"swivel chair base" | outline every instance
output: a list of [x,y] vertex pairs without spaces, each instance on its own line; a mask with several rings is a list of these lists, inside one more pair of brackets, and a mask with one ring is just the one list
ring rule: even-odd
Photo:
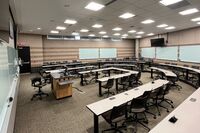
[[49,94],[45,93],[39,89],[38,93],[37,93],[32,96],[31,100],[31,102],[34,98],[39,97],[40,100],[42,100],[42,96],[49,96]]

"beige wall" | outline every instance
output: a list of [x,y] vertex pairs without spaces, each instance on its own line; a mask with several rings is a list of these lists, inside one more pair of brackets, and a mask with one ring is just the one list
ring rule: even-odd
[[43,43],[42,36],[40,35],[34,35],[20,34],[18,40],[18,44],[21,45],[26,46],[30,46],[31,62],[31,66],[34,67],[41,66],[43,63]]
[[117,48],[117,56],[118,58],[131,57],[135,56],[135,44],[134,40],[113,41],[79,41],[49,40],[45,37],[47,36],[25,34],[21,34],[20,36],[19,34],[19,43],[26,46],[30,46],[31,52],[31,66],[34,67],[40,66],[44,63],[42,62],[57,61],[75,60],[79,59],[79,48]]
[[[198,28],[194,28],[180,31],[174,32],[168,34],[168,42],[167,46],[174,45],[185,45],[196,44],[200,44],[200,27],[196,27]],[[140,40],[140,48],[143,47],[151,47],[150,40],[150,39],[155,38],[157,38],[157,36],[151,36],[153,37],[149,37],[141,39]],[[167,37],[167,34],[164,34],[159,37],[164,37],[166,41]]]
[[[189,45],[200,44],[200,27],[195,27],[197,28],[193,28],[185,30],[174,32],[168,34],[168,44],[165,45],[169,46],[173,46],[184,45]],[[141,48],[146,47],[151,47],[150,40],[150,39],[155,38],[157,38],[157,36],[151,36],[153,37],[149,37],[141,39],[140,40],[140,51],[141,49]],[[197,63],[181,62],[182,61],[175,62],[177,61],[173,61],[173,62],[177,63],[181,65],[185,64],[192,65],[200,65]],[[154,60],[157,62],[171,62],[171,61],[161,60]],[[164,34],[159,37],[164,37],[166,41],[167,37],[167,34]]]

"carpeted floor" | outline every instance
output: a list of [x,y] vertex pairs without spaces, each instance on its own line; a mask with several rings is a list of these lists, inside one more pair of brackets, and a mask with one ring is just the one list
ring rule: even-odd
[[[31,77],[37,76],[34,74],[29,74],[25,75],[21,75],[20,89],[19,91],[17,108],[15,126],[14,133],[93,133],[93,114],[86,107],[86,105],[103,99],[103,97],[98,97],[98,83],[85,86],[80,86],[80,79],[75,79],[73,85],[84,91],[86,93],[81,93],[75,89],[73,89],[73,96],[71,97],[59,100],[55,100],[55,97],[52,95],[50,85],[45,86],[43,89],[46,92],[50,94],[50,96],[42,100],[38,100],[30,101],[31,98],[35,91],[31,85],[31,80],[30,82]],[[170,92],[168,97],[173,100],[176,107],[185,99],[196,90],[193,87],[181,82],[178,83],[184,88],[180,91],[174,88]],[[152,128],[162,120],[168,113],[163,109],[161,109],[161,116],[157,116],[157,119],[153,119],[152,116],[147,114],[149,121],[148,127]],[[142,77],[141,79],[143,83],[146,83],[152,80],[150,78],[150,73],[142,73]],[[101,130],[109,128],[109,124],[108,124],[100,117],[99,121],[100,129]],[[148,131],[142,127],[138,125],[137,132],[140,133],[145,133]],[[173,110],[169,106],[170,112]],[[156,113],[155,109],[150,111],[152,111]]]

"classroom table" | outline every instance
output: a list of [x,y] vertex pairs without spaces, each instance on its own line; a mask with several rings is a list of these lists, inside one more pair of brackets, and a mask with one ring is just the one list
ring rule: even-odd
[[162,79],[164,74],[166,77],[177,77],[177,75],[171,71],[163,69],[156,67],[150,67],[151,71],[151,78],[153,78],[153,70],[156,70],[162,72]]
[[200,85],[200,69],[197,69],[189,67],[182,66],[178,65],[166,64],[162,63],[158,63],[158,65],[164,66],[168,66],[174,68],[179,68],[185,70],[186,74],[185,76],[185,80],[183,80],[187,83],[190,83],[188,82],[189,78],[189,71],[193,71],[193,72],[197,73],[198,77],[198,86],[194,86],[198,88]]
[[94,119],[94,133],[99,133],[99,125],[98,120],[100,115],[106,112],[111,110],[114,106],[118,106],[126,103],[131,101],[134,98],[136,98],[142,95],[146,91],[148,91],[156,89],[164,85],[169,83],[169,81],[160,79],[153,81],[146,84],[144,84],[140,86],[127,91],[121,93],[111,97],[95,102],[86,106],[93,114]]
[[[199,88],[192,94],[183,102],[174,110],[158,124],[148,133],[199,133],[200,129],[199,123],[200,113],[200,88]],[[178,119],[177,120],[175,123],[170,122],[169,119],[174,116]]]

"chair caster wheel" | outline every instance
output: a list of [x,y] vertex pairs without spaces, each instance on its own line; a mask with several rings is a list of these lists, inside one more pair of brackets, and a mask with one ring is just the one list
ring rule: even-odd
[[158,115],[161,116],[160,112]]
[[166,111],[169,113],[169,110]]
[[156,116],[152,117],[155,119],[156,119]]
[[148,121],[142,121],[146,124],[148,124]]
[[174,106],[171,106],[171,108],[174,108]]

